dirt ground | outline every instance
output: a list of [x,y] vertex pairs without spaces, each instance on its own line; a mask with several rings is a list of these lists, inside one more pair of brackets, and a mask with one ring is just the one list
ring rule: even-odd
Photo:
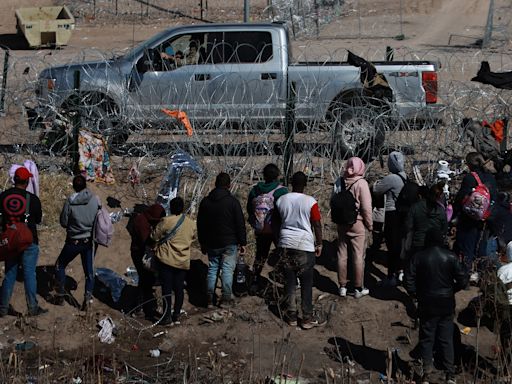
[[[80,377],[85,382],[122,382],[121,377],[155,382],[160,371],[161,382],[175,382],[185,373],[197,382],[216,382],[208,374],[226,378],[235,377],[246,382],[267,376],[294,379],[299,375],[310,383],[357,382],[378,382],[385,379],[388,350],[394,351],[393,366],[402,367],[402,361],[411,361],[410,353],[417,341],[417,331],[412,328],[412,303],[401,287],[387,290],[378,287],[378,282],[386,275],[380,259],[367,263],[366,285],[370,288],[370,296],[360,300],[338,297],[335,267],[335,235],[327,218],[326,222],[327,242],[324,253],[316,266],[314,296],[317,308],[331,315],[327,326],[309,331],[289,327],[280,319],[275,303],[280,296],[277,286],[270,284],[262,296],[242,297],[232,311],[206,311],[202,297],[197,295],[202,285],[207,261],[195,247],[193,254],[193,269],[188,283],[184,309],[187,313],[181,326],[163,328],[125,314],[96,299],[91,313],[85,314],[70,305],[58,308],[40,296],[40,304],[49,310],[48,314],[35,319],[7,317],[0,319],[0,348],[4,359],[23,341],[33,341],[38,346],[29,352],[16,352],[36,382],[54,382]],[[489,1],[475,0],[403,0],[403,32],[407,38],[404,42],[390,38],[368,39],[341,39],[347,29],[357,24],[357,14],[353,12],[321,28],[322,45],[332,48],[381,49],[385,46],[416,48],[446,48],[450,35],[483,36]],[[80,19],[67,48],[52,53],[56,62],[76,57],[84,50],[107,52],[121,51],[167,27],[167,21],[163,18],[140,24],[122,22],[112,25],[84,18]],[[128,233],[125,229],[127,217],[115,225],[114,243],[108,248],[99,248],[95,263],[97,267],[108,268],[122,276],[131,264]],[[141,191],[133,189],[127,181],[130,160],[114,158],[117,183],[113,186],[95,185],[91,187],[104,201],[108,195],[119,198],[125,208],[143,201]],[[45,211],[46,221],[40,229],[41,251],[39,265],[51,267],[59,254],[65,235]],[[2,0],[0,4],[0,38],[12,42],[15,26],[14,10],[20,6],[51,5],[49,0]],[[478,345],[480,357],[491,365],[495,364],[496,338],[487,328],[473,329],[466,335],[461,335],[462,341],[470,350]],[[45,201],[53,207],[60,207],[69,191],[69,178],[58,172],[59,165],[46,171]],[[386,15],[396,16],[399,0],[353,0],[353,8],[360,4],[362,11],[374,13],[375,22]],[[119,329],[113,345],[100,344],[97,335],[97,321],[108,314]],[[67,273],[79,286],[73,294],[78,301],[82,299],[84,280],[79,259],[69,266]],[[461,311],[478,292],[477,287],[457,294],[457,311]],[[315,41],[294,41],[295,54],[316,56],[309,48],[317,45]],[[17,310],[26,311],[22,283],[17,283],[12,303]],[[34,61],[49,52],[33,50],[14,50],[13,56]],[[325,203],[330,186],[313,184],[308,190]],[[0,119],[0,126],[7,130],[19,128],[20,117],[8,116]],[[4,360],[5,378],[23,371],[13,363]],[[156,177],[145,184],[147,194],[155,197],[160,179]],[[163,352],[159,358],[149,358],[149,350],[160,347]],[[1,173],[6,171],[8,163],[21,158],[4,157],[5,164],[0,164]],[[178,373],[165,379],[166,369],[173,364]],[[241,189],[239,197],[243,200],[248,192]],[[397,31],[397,25],[392,25],[389,33]],[[271,269],[268,265],[263,273],[267,276]],[[210,320],[214,312],[220,321]],[[497,5],[506,6],[505,1],[496,1]],[[127,289],[125,295],[133,295],[133,290]],[[41,278],[47,276],[41,267]]]

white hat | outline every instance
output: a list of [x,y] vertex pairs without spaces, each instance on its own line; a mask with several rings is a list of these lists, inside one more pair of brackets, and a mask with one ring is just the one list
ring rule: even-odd
[[443,179],[450,179],[449,175],[455,173],[455,172],[449,169],[449,164],[447,161],[443,160],[439,160],[438,162],[437,177]]

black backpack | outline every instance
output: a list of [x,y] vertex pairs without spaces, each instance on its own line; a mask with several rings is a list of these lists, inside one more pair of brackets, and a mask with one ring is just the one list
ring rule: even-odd
[[395,201],[395,207],[400,216],[404,218],[406,217],[412,205],[419,201],[419,185],[415,182],[411,181],[408,179],[404,178],[400,175],[398,175],[402,180],[404,184],[398,196]]
[[339,180],[343,182],[341,191],[333,195],[330,202],[331,210],[331,219],[334,223],[347,226],[351,226],[356,223],[359,211],[357,207],[356,199],[350,191],[353,185],[363,178],[361,178],[352,183],[348,188],[344,179]]

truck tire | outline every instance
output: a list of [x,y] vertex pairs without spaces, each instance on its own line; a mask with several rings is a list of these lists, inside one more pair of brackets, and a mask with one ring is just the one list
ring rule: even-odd
[[357,156],[363,159],[370,159],[376,155],[384,143],[385,137],[386,116],[381,115],[376,109],[363,106],[352,106],[340,104],[334,107],[331,111],[332,155],[332,159],[343,159],[353,156]]

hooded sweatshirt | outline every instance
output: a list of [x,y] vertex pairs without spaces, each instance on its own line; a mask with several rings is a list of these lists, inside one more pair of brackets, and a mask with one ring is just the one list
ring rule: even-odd
[[132,238],[131,246],[130,248],[132,252],[136,252],[138,257],[142,257],[146,246],[150,237],[152,229],[158,224],[161,218],[165,216],[165,209],[159,204],[153,204],[145,209],[144,211],[136,215],[133,220],[133,230],[129,231]]
[[92,230],[97,212],[100,206],[98,200],[87,188],[77,193],[72,194],[66,201],[60,215],[60,225],[67,229],[67,239],[84,239],[92,237]]
[[230,245],[238,245],[245,246],[247,243],[245,222],[241,206],[239,202],[230,192],[227,188],[217,187],[210,192],[208,196],[201,201],[198,212],[197,222],[198,240],[203,250],[223,248]]
[[407,175],[404,171],[404,163],[405,161],[404,156],[401,152],[393,151],[388,158],[388,168],[391,173],[383,178],[377,181],[373,187],[373,191],[376,196],[379,196],[385,194],[386,198],[385,211],[387,212],[396,210],[395,203],[398,196],[405,183],[402,178],[406,179]]
[[365,165],[362,159],[356,157],[352,157],[347,160],[346,168],[343,177],[338,178],[334,186],[334,193],[338,193],[344,187],[350,188],[350,191],[354,196],[358,210],[359,210],[357,220],[361,220],[366,228],[371,231],[373,229],[372,208],[372,200],[370,190],[367,182],[364,178],[365,170]]

